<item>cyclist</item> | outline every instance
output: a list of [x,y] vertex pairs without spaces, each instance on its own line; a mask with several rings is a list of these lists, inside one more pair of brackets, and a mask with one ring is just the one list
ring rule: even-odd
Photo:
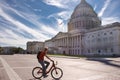
[[[44,78],[48,76],[47,74],[46,76],[46,70],[50,63],[50,62],[44,60],[44,57],[48,58],[50,61],[54,61],[48,57],[47,54],[48,48],[44,48],[44,50],[40,52],[40,55],[38,57],[38,62],[41,64],[43,72],[43,76]],[[46,66],[45,67],[45,65],[46,65]]]

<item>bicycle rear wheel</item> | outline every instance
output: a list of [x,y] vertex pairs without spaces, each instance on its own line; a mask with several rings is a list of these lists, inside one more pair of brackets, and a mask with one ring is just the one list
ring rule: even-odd
[[51,76],[56,80],[56,79],[60,79],[63,75],[63,73],[62,69],[61,69],[57,67],[53,68],[51,72]]
[[40,79],[42,76],[42,68],[40,67],[35,67],[34,69],[33,67],[32,73],[33,77],[37,79]]

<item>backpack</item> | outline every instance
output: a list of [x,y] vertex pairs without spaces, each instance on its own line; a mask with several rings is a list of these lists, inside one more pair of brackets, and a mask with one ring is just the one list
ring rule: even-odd
[[40,50],[37,54],[37,59],[39,59],[39,57],[41,53],[41,52]]

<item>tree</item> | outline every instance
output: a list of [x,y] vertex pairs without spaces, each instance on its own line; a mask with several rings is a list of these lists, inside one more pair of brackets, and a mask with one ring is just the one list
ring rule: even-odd
[[3,50],[2,46],[1,48],[0,46],[0,55]]
[[13,53],[20,53],[25,50],[21,49],[23,48],[17,47],[19,48],[12,48],[11,51]]
[[24,51],[25,50],[19,47],[16,49],[18,49],[18,53],[20,53]]

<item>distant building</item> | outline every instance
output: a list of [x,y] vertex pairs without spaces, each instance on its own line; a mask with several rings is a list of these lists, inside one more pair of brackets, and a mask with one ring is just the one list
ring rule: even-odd
[[27,42],[27,53],[33,54],[37,54],[36,53],[44,48],[44,42],[32,41],[34,42]]
[[99,17],[98,17],[96,12],[93,10],[92,6],[88,4],[85,0],[81,0],[80,4],[78,4],[78,5],[75,9],[71,16],[70,21],[68,23],[68,32],[59,32],[56,36],[49,40],[45,41],[45,46],[48,46],[50,49],[50,51],[57,54],[57,53],[71,55],[120,55],[120,24],[119,22],[113,23],[103,26],[101,25],[101,21]]
[[49,53],[54,53],[54,49],[55,50],[53,43],[54,44],[52,40],[53,39],[49,40],[46,40],[44,44],[44,46],[49,48],[48,52],[49,50]]
[[1,54],[5,54],[6,55],[10,54],[14,54],[13,49],[17,47],[2,47],[2,49]]
[[48,48],[50,53],[55,53],[55,54],[59,53],[63,53],[67,52],[68,43],[67,39],[69,35],[68,34],[68,33],[59,32],[56,36],[49,40],[45,41],[45,46],[49,47]]

